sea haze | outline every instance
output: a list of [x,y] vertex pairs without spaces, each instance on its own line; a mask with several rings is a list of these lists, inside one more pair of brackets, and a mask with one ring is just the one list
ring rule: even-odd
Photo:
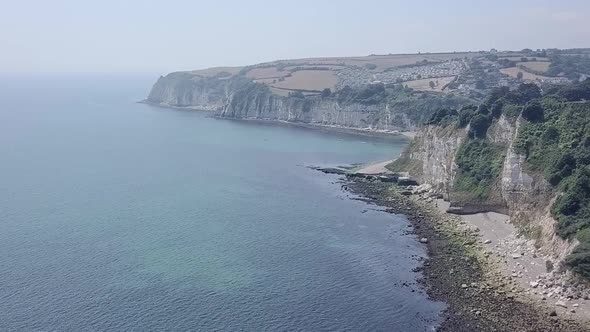
[[90,75],[86,76],[17,76],[0,78],[0,331],[239,331],[430,331],[444,305],[429,301],[415,284],[418,274],[411,272],[419,263],[412,256],[425,256],[425,250],[412,235],[404,235],[408,223],[404,217],[390,214],[351,198],[342,190],[337,177],[309,170],[305,165],[337,165],[389,159],[398,154],[405,143],[378,141],[305,129],[212,119],[201,112],[165,109],[134,103],[146,96],[155,76]]

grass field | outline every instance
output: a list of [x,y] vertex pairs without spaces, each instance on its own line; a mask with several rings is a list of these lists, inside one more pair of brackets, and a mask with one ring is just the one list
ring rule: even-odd
[[340,70],[346,68],[346,66],[344,65],[328,64],[315,64],[317,65],[311,64],[305,64],[301,65],[289,66],[285,67],[285,70],[291,71],[306,70],[314,70],[314,67],[318,67],[327,68],[330,70],[336,70],[334,71]]
[[506,75],[510,76],[514,78],[517,78],[518,72],[522,72],[523,74],[523,80],[533,81],[538,80],[543,80],[550,79],[549,77],[532,74],[525,71],[519,68],[515,67],[509,67],[511,68],[506,68],[500,69],[500,72]]
[[294,66],[308,65],[309,66],[333,66],[335,70],[340,69],[342,65],[349,66],[364,66],[367,64],[373,64],[377,66],[376,71],[382,71],[389,68],[415,64],[418,62],[425,60],[432,62],[441,62],[453,59],[460,58],[481,56],[481,54],[474,52],[464,52],[460,53],[435,53],[413,54],[380,55],[376,55],[357,57],[335,57],[311,58],[275,61],[263,65],[273,65],[288,64]]
[[526,67],[530,70],[537,72],[542,72],[542,73],[546,72],[549,68],[550,62],[538,61],[531,61],[527,62],[521,62],[517,63],[517,67],[520,66]]
[[279,71],[277,67],[268,67],[266,68],[262,67],[260,68],[254,68],[247,72],[246,76],[250,78],[255,79],[277,78],[287,76],[291,73],[290,72],[286,70]]
[[[230,75],[236,75],[241,72],[247,77],[258,83],[267,85],[274,94],[285,95],[293,91],[307,91],[304,93],[316,93],[326,88],[334,91],[341,78],[350,79],[368,80],[371,75],[387,71],[396,67],[411,66],[426,61],[431,64],[459,59],[480,57],[484,55],[479,52],[460,52],[458,53],[433,53],[377,55],[350,57],[324,57],[280,60],[249,66],[247,71],[243,72],[244,67],[218,67],[192,71],[192,74],[202,76],[221,76],[224,72]],[[413,89],[419,91],[441,92],[444,87],[453,80],[454,76],[430,78],[405,82],[404,84]],[[497,56],[513,60],[532,71],[540,73],[547,71],[550,62],[545,62],[546,58],[537,58],[538,61],[521,62],[521,53],[506,53]],[[505,74],[516,78],[519,72],[523,72],[523,79],[528,81],[542,79],[547,77],[532,74],[521,68],[514,67],[500,70]],[[362,68],[347,72],[339,77],[337,72],[351,67]],[[430,80],[435,83],[434,89],[429,86]]]
[[235,75],[239,73],[239,71],[244,67],[213,67],[211,68],[196,70],[191,71],[191,73],[195,75],[206,76],[214,76],[224,72],[226,72],[232,75]]
[[284,81],[279,81],[269,84],[270,86],[279,88],[295,90],[315,90],[320,91],[326,88],[334,89],[338,79],[334,71],[318,70],[303,70],[292,73],[292,76],[286,77]]
[[[436,53],[414,54],[382,55],[375,55],[359,57],[332,57],[283,60],[260,64],[247,72],[246,76],[253,79],[257,82],[265,84],[270,87],[272,92],[279,95],[286,95],[291,91],[303,90],[312,91],[320,91],[326,88],[334,90],[338,82],[337,72],[351,66],[370,68],[374,72],[382,72],[388,69],[402,66],[413,65],[419,62],[426,61],[433,63],[448,61],[454,59],[460,59],[481,56],[481,54],[473,52],[464,52],[460,53]],[[442,77],[431,80],[438,83],[433,90],[429,87],[430,79],[426,79],[407,82],[407,85],[416,90],[427,91],[441,91],[444,86],[451,81],[454,77]],[[330,70],[313,70],[313,66],[327,68]]]
[[477,53],[444,53],[442,54],[426,54],[394,55],[374,56],[350,58],[343,58],[342,61],[348,65],[354,65],[363,66],[367,64],[374,64],[378,67],[374,70],[378,72],[390,68],[415,64],[419,62],[426,60],[430,62],[440,62],[447,61],[452,59],[477,56]]
[[534,63],[535,62],[549,62],[549,59],[544,57],[539,57],[521,56],[511,56],[507,57],[498,57],[501,59],[507,59],[511,61],[520,62],[523,57],[527,58],[530,62],[533,59],[535,59]]

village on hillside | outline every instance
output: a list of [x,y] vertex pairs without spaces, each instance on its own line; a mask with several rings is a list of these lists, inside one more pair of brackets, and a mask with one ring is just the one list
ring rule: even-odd
[[316,95],[326,91],[335,92],[348,86],[353,88],[374,84],[394,85],[398,84],[417,92],[436,94],[450,94],[478,99],[495,87],[502,86],[514,87],[521,83],[534,83],[542,87],[548,84],[561,84],[584,79],[590,76],[590,49],[559,50],[555,49],[542,50],[500,51],[493,49],[488,51],[471,52],[371,55],[364,57],[316,58],[289,60],[281,60],[244,67],[216,68],[193,71],[192,73],[199,76],[216,76],[220,78],[243,75],[258,83],[268,86],[274,94],[285,96],[294,93],[306,95]]

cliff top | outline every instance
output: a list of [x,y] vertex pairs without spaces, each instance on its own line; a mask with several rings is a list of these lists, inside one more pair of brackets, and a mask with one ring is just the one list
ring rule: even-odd
[[590,75],[590,49],[558,50],[540,50],[534,51],[525,49],[521,51],[494,51],[434,53],[396,54],[343,57],[324,57],[280,60],[240,67],[216,67],[190,71],[190,74],[200,77],[228,78],[239,75],[268,86],[274,94],[285,96],[293,92],[300,92],[306,94],[319,94],[326,89],[333,91],[339,90],[346,86],[356,87],[372,83],[402,84],[416,91],[435,93],[452,93],[466,96],[475,99],[482,97],[491,89],[498,86],[515,86],[521,82],[550,83],[564,83]]

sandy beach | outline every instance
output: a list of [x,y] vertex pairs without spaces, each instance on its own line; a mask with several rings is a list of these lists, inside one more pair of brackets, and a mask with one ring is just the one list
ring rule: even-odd
[[364,165],[359,169],[355,172],[362,174],[369,175],[385,174],[392,173],[385,167],[392,162],[394,161],[392,160],[388,160],[386,161],[380,162]]

